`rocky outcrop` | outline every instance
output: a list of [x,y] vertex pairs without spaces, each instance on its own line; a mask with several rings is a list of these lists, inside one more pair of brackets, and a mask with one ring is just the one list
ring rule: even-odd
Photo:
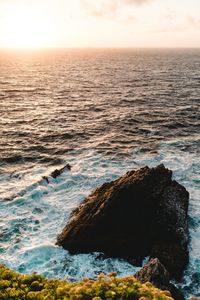
[[170,282],[170,277],[169,273],[156,257],[155,259],[151,259],[148,264],[147,264],[138,272],[133,276],[140,281],[142,283],[150,282],[156,287],[162,290],[169,290],[172,296],[175,300],[184,300],[184,297],[181,291],[175,286],[171,283]]
[[57,239],[57,244],[62,246],[72,253],[102,252],[111,257],[119,257],[129,259],[134,265],[140,265],[145,256],[157,257],[170,273],[170,276],[179,276],[188,262],[188,226],[187,221],[188,203],[189,195],[185,188],[172,179],[172,171],[168,170],[163,164],[155,168],[146,167],[128,172],[123,176],[114,181],[104,184],[88,196],[85,200],[73,213],[69,221]]
[[69,170],[70,171],[72,167],[71,166],[70,164],[66,164],[65,166],[59,169],[56,169],[52,172],[51,172],[50,176],[54,178],[54,179],[61,175],[63,173],[67,170]]

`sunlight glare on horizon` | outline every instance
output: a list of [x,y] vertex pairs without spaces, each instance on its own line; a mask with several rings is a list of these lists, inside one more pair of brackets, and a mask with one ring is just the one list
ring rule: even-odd
[[27,5],[29,4],[24,2],[18,3],[12,3],[5,7],[3,17],[4,25],[4,29],[1,33],[1,43],[3,47],[16,48],[33,48],[53,46],[55,35],[52,16],[51,12],[47,10],[45,12],[45,7],[36,5]]
[[10,12],[7,17],[7,27],[5,30],[5,44],[7,47],[26,48],[33,48],[42,46],[46,46],[49,42],[51,37],[51,26],[50,22],[47,17],[45,20],[44,17],[40,15],[37,11],[31,10],[27,10],[29,9],[21,7]]

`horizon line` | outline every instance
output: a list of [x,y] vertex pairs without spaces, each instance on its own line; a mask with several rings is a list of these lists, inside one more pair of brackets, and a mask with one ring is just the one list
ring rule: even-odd
[[1,47],[0,45],[0,51],[3,50],[14,50],[12,51],[23,50],[27,51],[30,50],[59,50],[82,49],[110,49],[114,50],[123,49],[173,49],[196,49],[196,50],[200,49],[200,46],[189,47],[187,46],[113,46],[115,47],[109,46],[58,46],[30,47]]

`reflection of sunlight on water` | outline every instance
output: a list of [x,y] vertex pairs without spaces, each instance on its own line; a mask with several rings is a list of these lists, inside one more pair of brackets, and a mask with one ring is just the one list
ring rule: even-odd
[[172,142],[162,143],[157,154],[150,154],[137,151],[132,151],[132,158],[121,160],[109,160],[92,151],[79,153],[73,152],[67,156],[67,160],[72,164],[72,168],[71,172],[66,172],[46,186],[38,186],[31,190],[27,189],[27,193],[22,198],[18,198],[12,202],[3,202],[0,209],[1,217],[1,226],[3,230],[1,245],[1,262],[5,263],[10,266],[22,272],[31,272],[36,271],[51,277],[67,277],[71,279],[78,279],[84,277],[92,277],[99,272],[117,271],[121,275],[132,274],[135,269],[127,263],[121,260],[105,259],[107,260],[98,259],[98,255],[79,255],[71,256],[64,250],[55,246],[56,235],[60,232],[67,220],[71,211],[96,187],[107,181],[113,180],[128,170],[137,168],[144,165],[155,166],[160,163],[164,163],[166,167],[171,168],[174,172],[174,177],[190,191],[190,215],[194,225],[190,229],[190,234],[192,238],[190,246],[192,259],[189,266],[189,270],[195,270],[195,272],[199,272],[195,265],[199,256],[200,208],[198,204],[198,200],[200,192],[200,186],[199,175],[197,171],[200,167],[200,163],[196,154],[182,152],[179,148],[179,142],[177,141],[175,147],[173,140]]

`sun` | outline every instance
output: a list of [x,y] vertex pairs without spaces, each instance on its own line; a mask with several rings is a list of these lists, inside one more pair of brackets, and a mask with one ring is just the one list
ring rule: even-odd
[[29,7],[27,6],[16,6],[11,9],[7,10],[4,16],[4,44],[6,47],[17,48],[30,48],[47,47],[51,45],[54,28],[53,27],[53,21],[50,14],[34,6]]

